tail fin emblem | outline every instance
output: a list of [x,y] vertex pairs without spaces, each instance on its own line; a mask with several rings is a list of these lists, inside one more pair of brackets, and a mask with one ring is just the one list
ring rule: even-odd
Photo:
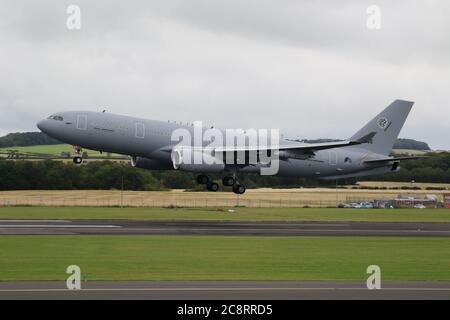
[[392,122],[387,119],[388,118],[382,117],[378,119],[377,122],[378,127],[379,127],[385,131],[388,129]]

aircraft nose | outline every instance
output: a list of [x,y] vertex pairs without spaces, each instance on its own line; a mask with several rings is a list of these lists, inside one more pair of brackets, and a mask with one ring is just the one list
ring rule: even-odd
[[46,119],[42,120],[37,123],[37,127],[43,132],[47,132],[46,131],[48,127],[48,121],[49,120]]

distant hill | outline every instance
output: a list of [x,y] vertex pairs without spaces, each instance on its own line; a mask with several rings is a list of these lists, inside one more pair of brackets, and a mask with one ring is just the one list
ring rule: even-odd
[[[429,151],[431,150],[428,144],[427,143],[411,139],[405,139],[399,138],[394,145],[393,149],[403,149],[412,150]],[[338,142],[343,140],[335,139],[305,139],[301,140],[292,140],[307,143],[319,143]]]
[[0,148],[17,147],[29,146],[42,145],[50,145],[61,144],[61,142],[50,137],[43,133],[39,132],[28,132],[24,133],[11,133],[7,135],[0,138]]
[[393,148],[395,149],[399,149],[418,150],[427,151],[431,150],[428,144],[424,142],[418,141],[411,139],[397,139],[396,143],[395,143]]

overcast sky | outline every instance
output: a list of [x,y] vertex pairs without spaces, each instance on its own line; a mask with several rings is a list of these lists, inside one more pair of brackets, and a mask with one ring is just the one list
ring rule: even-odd
[[[417,102],[400,136],[426,141],[434,149],[450,149],[450,1],[442,0],[330,1],[271,0],[167,0],[163,1],[61,0],[20,1],[0,0],[0,134],[21,131],[36,131],[35,123],[53,112],[77,109],[100,110],[154,119],[188,121],[201,120],[206,124],[226,128],[279,128],[287,138],[347,138],[396,98]],[[81,8],[81,30],[68,30],[66,8],[73,3]],[[367,29],[367,7],[374,4],[381,8],[381,30]]]

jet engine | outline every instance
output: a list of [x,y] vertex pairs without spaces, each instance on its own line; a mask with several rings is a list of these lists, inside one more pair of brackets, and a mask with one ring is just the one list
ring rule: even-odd
[[187,148],[174,148],[171,154],[171,159],[173,164],[173,168],[177,170],[193,172],[211,173],[218,172],[223,172],[225,167],[224,162],[220,159],[213,156],[209,153],[202,150],[201,149],[197,150],[193,148],[185,147]]
[[166,162],[159,160],[150,159],[142,157],[132,157],[131,160],[131,165],[136,168],[138,168],[150,170],[168,170],[172,169],[169,162]]

